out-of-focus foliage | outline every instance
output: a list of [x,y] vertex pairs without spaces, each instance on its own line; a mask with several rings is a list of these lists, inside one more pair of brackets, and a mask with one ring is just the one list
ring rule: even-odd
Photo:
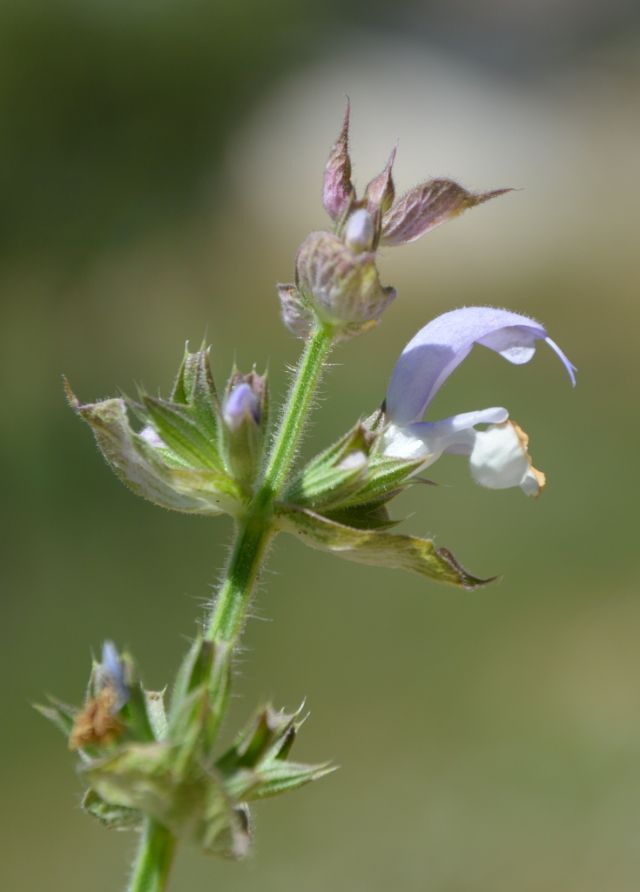
[[290,0],[210,3],[190,0],[184,3],[116,2],[61,0],[48,4],[32,0],[7,0],[0,11],[0,112],[4,132],[0,147],[0,188],[3,196],[0,220],[0,251],[32,251],[49,256],[64,251],[84,258],[100,245],[121,244],[145,227],[198,209],[218,185],[211,173],[232,127],[256,100],[257,93],[303,57],[302,46],[312,44],[318,15]]

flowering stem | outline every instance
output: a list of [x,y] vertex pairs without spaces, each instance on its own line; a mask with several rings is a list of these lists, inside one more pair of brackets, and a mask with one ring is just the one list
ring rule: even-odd
[[317,329],[310,338],[300,359],[297,371],[292,383],[279,428],[275,437],[260,489],[257,498],[269,496],[274,500],[294,458],[319,381],[322,369],[333,344],[333,333],[330,329],[322,327]]
[[233,549],[225,577],[216,599],[214,608],[207,626],[206,635],[207,639],[235,643],[243,627],[246,608],[252,593],[272,534],[269,516],[249,515],[238,528]]
[[161,892],[165,889],[176,848],[176,840],[170,832],[152,819],[148,818],[140,842],[139,853],[135,864],[127,892]]
[[242,630],[247,606],[249,602],[273,533],[272,522],[273,505],[293,461],[323,367],[332,345],[332,331],[320,327],[308,341],[300,360],[260,483],[243,519],[238,527],[235,543],[226,575],[207,626],[206,634],[209,639],[235,643]]
[[[319,328],[310,338],[301,357],[267,461],[265,470],[244,516],[238,523],[235,541],[226,574],[205,630],[208,640],[224,641],[233,647],[242,631],[248,606],[273,534],[273,505],[293,461],[325,362],[332,345],[333,337],[331,329]],[[144,831],[128,892],[163,892],[176,847],[176,838],[166,829],[149,818]]]

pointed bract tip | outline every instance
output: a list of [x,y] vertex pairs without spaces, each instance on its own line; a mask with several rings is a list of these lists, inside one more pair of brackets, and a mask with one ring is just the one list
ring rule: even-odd
[[437,551],[438,556],[446,562],[456,574],[457,578],[457,584],[467,590],[473,590],[489,584],[497,580],[498,576],[483,578],[476,577],[466,571],[448,548],[440,547]]
[[381,175],[385,175],[390,176],[394,165],[398,149],[398,143],[392,148],[389,157],[381,174]]
[[68,379],[65,375],[62,375],[63,387],[65,397],[69,405],[72,409],[76,410],[80,408],[81,404],[79,400],[76,396],[72,389]]
[[344,139],[346,143],[348,139],[350,123],[351,105],[350,99],[347,95],[346,100],[345,109],[342,123],[339,135],[339,139]]
[[433,179],[416,186],[395,202],[383,216],[382,225],[381,243],[388,246],[408,244],[443,223],[456,217],[466,210],[513,190],[509,189],[500,189],[482,193],[472,193],[454,181],[446,179]]
[[397,143],[391,150],[386,166],[385,164],[384,172],[388,172],[390,176],[393,169],[398,149],[398,145]]
[[507,187],[488,191],[481,193],[469,193],[468,203],[468,207],[473,207],[493,199],[512,192],[516,190],[512,187]]

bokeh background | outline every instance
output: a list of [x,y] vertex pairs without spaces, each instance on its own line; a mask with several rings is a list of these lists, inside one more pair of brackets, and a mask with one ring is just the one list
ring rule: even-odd
[[283,538],[277,544],[247,634],[237,681],[233,720],[240,723],[265,697],[292,708],[306,697],[312,712],[299,745],[302,758],[339,762],[342,770],[324,782],[256,809],[256,853],[242,865],[217,862],[185,849],[178,858],[173,890],[429,890],[433,892],[625,892],[637,889],[640,866],[640,612],[637,545],[639,93],[639,12],[632,0],[479,0],[328,0],[323,3],[141,0],[4,0],[0,8],[0,244],[2,413],[1,668],[4,701],[1,739],[2,889],[106,892],[120,887],[135,839],[102,830],[79,810],[80,786],[61,738],[29,706],[48,690],[71,702],[81,700],[91,652],[107,636],[134,651],[150,688],[169,681],[224,560],[231,524],[165,513],[127,493],[98,457],[89,432],[65,407],[60,378],[64,372],[85,401],[143,384],[168,389],[186,339],[209,338],[220,381],[233,363],[269,365],[274,397],[282,394],[299,346],[279,322],[273,282],[291,279],[295,248],[310,229],[326,226],[319,198],[321,171],[349,94],[353,107],[353,158],[361,188],[399,141],[396,183],[400,191],[431,175],[450,175],[471,188],[518,187],[517,191],[381,258],[382,275],[401,295],[375,332],[339,348],[305,449],[320,448],[380,401],[394,360],[407,339],[434,314],[464,303],[500,304],[539,317],[581,370],[575,392],[550,350],[519,369],[478,348],[440,394],[433,415],[504,403],[531,435],[533,455],[551,481],[541,500],[475,488],[461,459],[442,460],[430,474],[440,485],[405,495],[395,508],[415,533],[433,534],[477,574],[503,574],[501,583],[469,594],[387,571],[343,563]]

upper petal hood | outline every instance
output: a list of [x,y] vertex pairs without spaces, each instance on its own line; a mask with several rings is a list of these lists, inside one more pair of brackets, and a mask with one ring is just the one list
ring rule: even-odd
[[465,307],[442,314],[422,328],[405,347],[394,369],[386,396],[386,414],[389,419],[399,425],[408,424],[421,418],[432,399],[445,380],[470,352],[474,344],[479,343],[499,353],[506,359],[515,364],[527,363],[535,352],[536,340],[545,340],[560,358],[575,385],[574,367],[560,349],[547,335],[545,328],[535,320],[511,311],[488,307]]

